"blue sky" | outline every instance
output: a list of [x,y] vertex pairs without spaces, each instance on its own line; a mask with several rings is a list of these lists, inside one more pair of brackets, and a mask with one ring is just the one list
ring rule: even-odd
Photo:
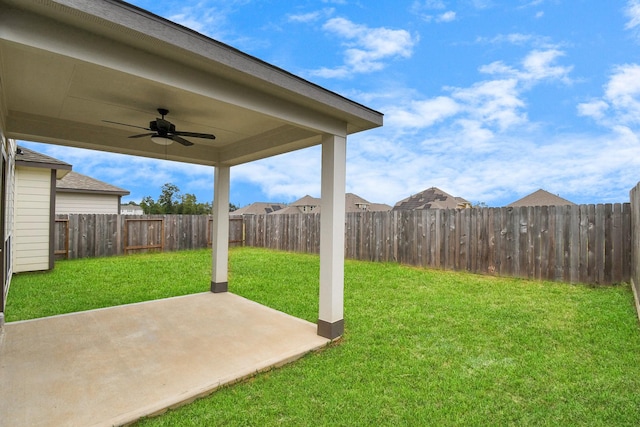
[[[391,204],[432,186],[475,203],[501,207],[541,188],[577,203],[628,202],[630,189],[640,180],[640,0],[406,0],[326,0],[285,2],[273,0],[136,0],[131,3],[207,35],[385,114],[385,126],[348,137],[347,190],[373,202]],[[149,195],[156,199],[164,182],[176,184],[183,193],[193,193],[201,203],[213,200],[213,168],[31,143],[20,143],[74,165],[74,170],[132,191],[124,202]],[[256,201],[290,202],[305,195],[320,196],[320,149],[316,147],[232,168],[231,202],[241,207]]]

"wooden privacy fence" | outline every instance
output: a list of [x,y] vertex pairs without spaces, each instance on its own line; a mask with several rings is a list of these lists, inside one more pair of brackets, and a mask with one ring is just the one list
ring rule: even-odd
[[[161,215],[133,216],[98,214],[68,214],[70,215],[56,215],[54,244],[56,259],[73,258],[98,257],[154,251],[171,251],[211,247],[212,218],[206,215]],[[243,228],[242,219],[231,218],[229,228],[231,245],[241,245],[243,241]]]
[[[447,210],[443,209],[404,211],[348,213],[346,217],[345,252],[347,258],[374,261],[392,261],[418,266],[468,271],[476,273],[571,282],[575,283],[608,284],[629,281],[631,272],[631,212],[630,203],[593,205]],[[301,252],[319,253],[320,214],[296,214],[292,215],[259,215],[245,217],[245,245]]]

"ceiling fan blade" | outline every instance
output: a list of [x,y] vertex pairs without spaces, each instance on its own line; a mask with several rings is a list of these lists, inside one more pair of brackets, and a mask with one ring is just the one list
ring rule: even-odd
[[216,138],[214,135],[210,134],[199,133],[191,132],[178,131],[174,131],[173,134],[175,135],[193,137],[207,139],[212,139],[212,140]]
[[184,146],[190,146],[194,145],[193,143],[174,134],[172,135],[170,135],[167,137],[183,145]]
[[102,120],[103,122],[115,124],[125,126],[137,128],[145,130],[151,130],[150,128],[133,125],[117,122],[106,120]]
[[157,134],[154,133],[147,133],[145,134],[132,135],[127,138],[140,138],[149,136],[153,136]]

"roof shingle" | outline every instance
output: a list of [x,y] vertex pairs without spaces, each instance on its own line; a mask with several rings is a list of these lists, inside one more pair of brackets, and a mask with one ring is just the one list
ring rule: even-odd
[[56,181],[56,191],[59,192],[95,193],[123,195],[130,195],[129,191],[112,185],[98,180],[88,176],[71,171],[64,177]]

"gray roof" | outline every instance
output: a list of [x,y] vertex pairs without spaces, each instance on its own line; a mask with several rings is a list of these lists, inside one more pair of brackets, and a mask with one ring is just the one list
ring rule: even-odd
[[[284,215],[291,214],[299,214],[303,213],[299,207],[295,206],[288,206],[284,208],[273,212],[272,213],[273,215],[277,215],[284,214]],[[315,211],[312,213],[316,213]]]
[[72,165],[57,159],[37,152],[24,147],[18,146],[15,161],[16,166],[20,166],[40,168],[51,169],[56,170],[57,178],[62,178],[66,173],[72,169]]
[[305,195],[305,196],[291,203],[290,206],[318,206],[322,203],[320,198],[315,198],[311,196],[307,195]]
[[256,202],[249,205],[229,213],[233,216],[247,215],[268,214],[282,209],[285,207],[283,205],[278,203],[260,202]]
[[56,181],[56,192],[95,193],[121,195],[119,196],[130,195],[129,191],[112,185],[98,180],[88,176],[71,171],[64,177]]
[[[345,210],[347,213],[351,212],[374,211],[388,211],[392,209],[389,205],[378,203],[372,203],[353,193],[345,193]],[[307,195],[293,202],[286,208],[274,213],[282,214],[297,213],[301,213],[304,206],[308,206],[312,207],[311,213],[319,213],[321,208],[321,199]]]
[[405,210],[428,209],[455,209],[460,208],[461,202],[455,197],[435,187],[431,187],[419,193],[413,195],[398,202],[394,205],[393,210]]
[[575,205],[575,203],[541,189],[540,189],[506,206],[509,207],[541,206],[556,206]]

